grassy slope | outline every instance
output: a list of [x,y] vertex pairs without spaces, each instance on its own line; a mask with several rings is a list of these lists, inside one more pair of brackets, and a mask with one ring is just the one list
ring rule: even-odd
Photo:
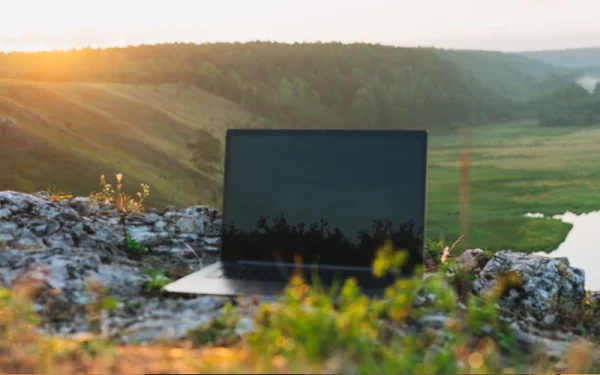
[[[547,215],[561,214],[568,210],[577,213],[591,212],[600,209],[600,196],[595,188],[600,184],[600,155],[597,151],[600,140],[600,128],[542,128],[533,123],[524,122],[473,128],[471,137],[470,238],[470,247],[488,247],[493,250],[508,249],[527,251],[552,250],[563,240],[570,229],[570,225],[554,220],[523,218],[526,212],[541,212]],[[458,132],[443,134],[432,134],[431,143],[428,195],[429,236],[435,238],[443,233],[448,241],[459,237],[458,196],[458,162],[461,150],[461,139]]]
[[190,162],[191,152],[185,147],[199,129],[207,131],[207,143],[211,134],[222,140],[225,128],[233,124],[245,123],[250,116],[233,103],[192,87],[105,84],[28,82],[0,80],[0,116],[7,115],[17,120],[17,127],[9,129],[0,140],[0,189],[13,189],[31,192],[45,189],[49,185],[55,185],[77,195],[86,195],[92,190],[97,190],[100,173],[106,174],[110,183],[114,174],[120,172],[125,175],[124,186],[127,193],[136,193],[141,182],[149,183],[152,190],[150,203],[161,206],[167,204],[188,205],[202,203],[218,204],[222,173],[208,173],[195,169]]

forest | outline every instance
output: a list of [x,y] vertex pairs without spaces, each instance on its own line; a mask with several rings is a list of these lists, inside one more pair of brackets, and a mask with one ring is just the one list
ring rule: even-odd
[[590,93],[576,83],[571,83],[570,85],[554,93],[543,98],[539,101],[540,113],[539,118],[541,126],[586,126],[600,124],[600,85],[597,84],[593,93]]
[[[171,44],[118,48],[31,53],[0,54],[0,78],[47,81],[112,82],[135,84],[152,84],[173,83],[181,85],[194,85],[242,105],[245,110],[281,127],[376,128],[439,128],[475,123],[500,122],[533,116],[535,112],[511,91],[495,89],[490,81],[481,81],[488,75],[483,69],[487,63],[484,58],[475,68],[453,60],[450,52],[416,48],[403,48],[366,44],[317,43],[311,44],[287,44],[256,42],[229,44]],[[547,78],[529,74],[534,70],[530,66],[524,74],[531,77],[531,82],[543,82]],[[525,63],[535,67],[538,63],[519,56],[516,63]],[[547,74],[554,70],[545,66]],[[496,82],[504,81],[500,75]]]

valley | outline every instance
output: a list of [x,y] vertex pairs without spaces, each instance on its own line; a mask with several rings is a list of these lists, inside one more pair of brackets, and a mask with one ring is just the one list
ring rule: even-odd
[[509,249],[528,252],[555,250],[564,240],[572,225],[561,221],[524,218],[526,212],[541,212],[547,215],[590,212],[600,209],[600,196],[594,191],[600,182],[598,146],[600,142],[600,95],[574,83],[585,71],[523,54],[401,48],[362,44],[344,45],[336,43],[291,45],[258,43],[197,45],[177,44],[60,52],[0,54],[0,190],[39,191],[51,187],[83,197],[99,189],[99,176],[105,174],[109,183],[114,183],[113,174],[124,173],[124,192],[134,195],[142,182],[152,187],[147,205],[157,207],[205,204],[221,207],[223,137],[227,128],[244,127],[323,128],[417,128],[430,130],[428,194],[428,238],[452,242],[461,236],[459,225],[459,160],[462,150],[460,128],[471,127],[469,233],[456,250],[479,247],[491,250]]

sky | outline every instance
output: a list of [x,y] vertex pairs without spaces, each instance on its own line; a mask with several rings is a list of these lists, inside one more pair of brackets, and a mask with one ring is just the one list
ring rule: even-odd
[[432,46],[445,48],[514,51],[571,48],[600,46],[600,1],[596,0],[309,0],[296,1],[278,0],[20,0],[0,0],[2,11],[0,15],[0,50],[7,51],[19,50],[24,51],[116,46],[172,42],[224,42],[266,40],[294,43],[318,41],[365,42],[407,46]]

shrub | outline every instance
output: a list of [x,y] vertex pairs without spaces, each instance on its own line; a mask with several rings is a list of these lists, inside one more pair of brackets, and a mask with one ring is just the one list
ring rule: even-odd
[[143,244],[138,242],[134,239],[130,238],[126,238],[125,241],[125,251],[131,254],[143,254],[148,252],[148,249]]
[[174,280],[165,275],[164,270],[146,270],[146,274],[152,278],[146,285],[146,291],[154,293],[161,293],[166,285],[170,284]]
[[66,199],[68,200],[73,198],[73,195],[59,188],[58,188],[54,185],[50,186],[48,186],[45,191],[50,195],[51,199],[55,202],[62,201],[60,200]]
[[141,212],[144,210],[143,203],[150,193],[150,187],[145,184],[141,184],[142,192],[136,192],[137,199],[122,193],[122,184],[123,174],[116,174],[115,176],[117,184],[116,185],[116,192],[112,185],[107,183],[104,175],[101,175],[100,180],[100,192],[95,192],[90,194],[89,198],[95,201],[112,205],[125,212]]

